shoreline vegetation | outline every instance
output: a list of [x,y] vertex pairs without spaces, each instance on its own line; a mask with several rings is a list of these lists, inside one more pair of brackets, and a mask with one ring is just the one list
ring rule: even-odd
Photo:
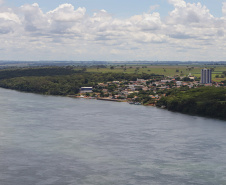
[[[115,66],[99,66],[95,69],[91,67],[80,67],[66,66],[64,67],[35,67],[8,69],[0,70],[0,87],[10,89],[27,92],[49,95],[59,95],[63,96],[87,98],[107,101],[126,102],[137,105],[149,105],[167,109],[167,110],[189,114],[221,119],[226,120],[226,80],[222,79],[222,81],[215,81],[207,86],[205,86],[199,83],[200,79],[198,75],[184,75],[182,71],[175,70],[175,74],[171,76],[166,76],[160,73],[158,74],[152,73],[152,68],[146,66],[136,67],[132,66],[133,72],[131,72],[131,66],[119,66],[116,73],[114,70]],[[92,91],[88,92],[81,92],[80,87],[92,87]],[[190,72],[196,68],[187,65],[186,69]],[[163,71],[172,70],[172,65],[168,68],[164,67]],[[218,73],[217,77],[223,77],[226,71],[222,71],[222,76]]]

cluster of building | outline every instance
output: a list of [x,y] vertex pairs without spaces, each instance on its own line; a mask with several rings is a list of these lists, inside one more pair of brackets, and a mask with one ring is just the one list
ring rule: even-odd
[[[190,75],[186,77],[186,81],[182,79],[180,79],[172,77],[168,77],[160,80],[152,79],[143,80],[145,79],[138,79],[135,81],[116,81],[104,83],[100,83],[95,87],[81,87],[80,92],[80,96],[83,97],[91,97],[104,100],[126,101],[130,102],[135,99],[137,99],[136,94],[149,91],[149,97],[157,101],[161,96],[165,96],[164,91],[168,89],[175,88],[185,87],[188,88],[196,87],[206,85],[204,86],[208,86],[212,85],[212,79],[211,70],[209,69],[202,69],[201,74],[201,81],[197,81],[195,77]],[[130,95],[133,95],[131,94],[136,95],[132,97],[132,100]]]

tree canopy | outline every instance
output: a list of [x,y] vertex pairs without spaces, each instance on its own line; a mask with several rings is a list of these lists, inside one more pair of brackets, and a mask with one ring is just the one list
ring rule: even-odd
[[163,97],[158,101],[157,106],[165,106],[168,110],[180,112],[185,113],[194,114],[204,116],[214,117],[224,119],[226,119],[226,89],[222,87],[202,87],[194,89],[190,89],[186,91],[182,91],[179,89],[174,89],[167,92],[166,97]]

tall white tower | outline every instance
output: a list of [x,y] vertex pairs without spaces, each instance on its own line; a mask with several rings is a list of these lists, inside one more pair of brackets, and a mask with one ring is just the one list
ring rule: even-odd
[[211,69],[205,69],[207,68],[201,70],[201,83],[203,84],[207,84],[212,83],[212,73]]

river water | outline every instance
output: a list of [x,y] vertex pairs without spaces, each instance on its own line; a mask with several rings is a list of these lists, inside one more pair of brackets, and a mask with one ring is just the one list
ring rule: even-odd
[[226,122],[218,120],[180,114],[171,112],[153,107],[131,105],[127,103],[109,102],[97,100],[77,99],[65,97],[47,96],[25,93],[10,90],[0,89],[0,185],[7,185],[151,185],[188,185],[226,185]]

